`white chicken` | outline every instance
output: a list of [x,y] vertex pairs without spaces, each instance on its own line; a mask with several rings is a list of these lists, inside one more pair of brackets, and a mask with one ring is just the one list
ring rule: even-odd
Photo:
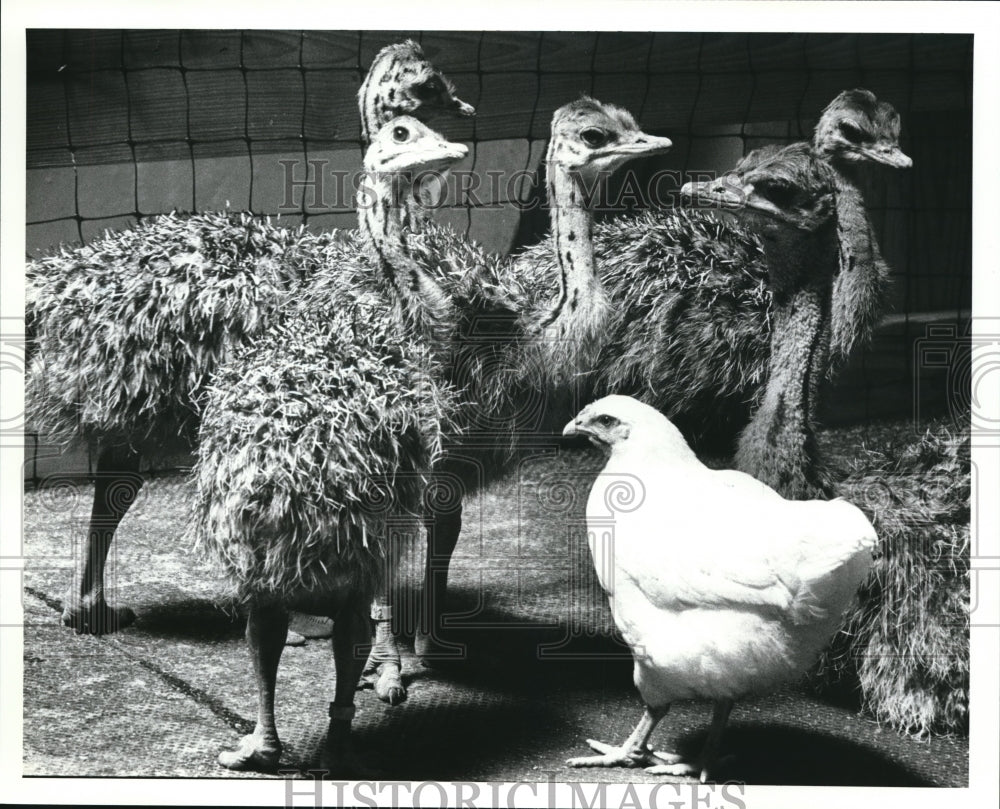
[[[863,512],[846,501],[788,501],[744,472],[710,470],[701,463],[672,423],[655,409],[630,397],[608,396],[584,408],[564,430],[564,435],[582,435],[611,455],[592,489],[587,506],[589,544],[600,583],[608,595],[616,625],[633,651],[635,684],[647,709],[641,721],[621,747],[587,740],[600,755],[569,759],[570,766],[643,766],[652,773],[709,777],[733,701],[744,695],[768,691],[803,674],[832,637],[870,567],[877,534]],[[652,751],[647,742],[675,699],[706,698],[715,701],[714,719],[699,761],[690,763],[673,754]]]

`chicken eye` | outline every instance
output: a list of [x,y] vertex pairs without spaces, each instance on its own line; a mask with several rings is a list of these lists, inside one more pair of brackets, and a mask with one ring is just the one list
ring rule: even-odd
[[580,136],[584,143],[591,148],[597,148],[607,143],[610,138],[609,134],[603,130],[595,127],[591,127],[581,131]]
[[597,419],[598,424],[604,427],[609,427],[613,425],[616,421],[612,416],[605,414],[601,414]]
[[408,129],[403,126],[398,126],[393,129],[392,135],[395,142],[400,143],[406,142],[410,134]]
[[864,131],[855,125],[849,122],[844,121],[839,124],[840,131],[844,138],[852,143],[856,144],[865,140],[865,135]]

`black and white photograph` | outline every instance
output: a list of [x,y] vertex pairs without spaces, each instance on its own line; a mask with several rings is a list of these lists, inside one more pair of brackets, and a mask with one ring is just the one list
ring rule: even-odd
[[3,486],[0,755],[5,794],[22,802],[262,803],[282,805],[671,807],[938,806],[961,794],[995,800],[998,788],[1000,311],[996,198],[1000,7],[995,3],[587,3],[542,5],[372,4],[340,13],[333,5],[189,4],[55,3],[5,16],[3,39]]

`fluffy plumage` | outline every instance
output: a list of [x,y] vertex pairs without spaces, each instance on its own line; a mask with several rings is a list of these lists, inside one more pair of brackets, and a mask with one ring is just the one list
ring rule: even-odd
[[863,708],[879,720],[914,735],[968,732],[970,589],[970,502],[971,478],[969,438],[936,428],[913,441],[867,448],[854,462],[836,491],[859,505],[869,515],[881,538],[874,569],[861,590],[861,597],[819,668],[822,682],[859,690]]
[[297,282],[299,266],[293,255],[297,234],[266,221],[236,214],[203,214],[190,216],[170,215],[152,218],[124,233],[110,233],[92,243],[27,263],[27,273],[34,344],[26,389],[28,414],[33,426],[58,441],[80,437],[93,442],[122,443],[152,455],[189,443],[197,427],[196,403],[218,362],[228,356],[233,346],[258,336],[274,315],[285,290]]
[[[804,674],[836,631],[871,565],[877,535],[862,511],[845,501],[787,501],[746,473],[711,470],[700,463],[677,429],[654,409],[628,397],[611,396],[589,405],[566,427],[565,434],[581,434],[610,452],[609,460],[594,485],[587,504],[588,532],[598,577],[608,596],[616,624],[634,652],[636,685],[645,704],[656,716],[677,699],[704,698],[725,704],[747,694],[771,690]],[[647,735],[636,748],[572,762],[578,766],[648,763]],[[708,775],[716,751],[709,749],[697,768],[685,763],[653,764],[655,772]],[[712,739],[722,731],[718,711]]]
[[[235,346],[252,341],[267,327],[289,291],[323,300],[323,289],[308,294],[310,277],[325,266],[338,264],[344,247],[337,232],[316,238],[302,230],[284,230],[245,215],[197,214],[153,218],[128,231],[108,235],[96,244],[64,249],[58,256],[29,264],[26,318],[31,360],[27,390],[27,414],[35,427],[56,438],[83,438],[100,447],[96,472],[109,485],[135,485],[140,457],[150,457],[190,448],[198,427],[200,400],[206,383]],[[471,115],[475,110],[456,97],[449,82],[426,60],[418,44],[407,42],[381,50],[358,97],[365,140],[400,110],[425,117],[439,113]],[[107,553],[119,523],[127,510],[96,501],[87,540],[73,586],[65,601],[63,621],[79,631],[100,634],[117,630],[135,618],[129,609],[111,610],[104,601],[103,578]],[[348,240],[354,256],[359,252],[357,239]]]
[[193,530],[199,546],[219,562],[235,584],[241,597],[291,597],[303,590],[322,591],[350,585],[373,591],[383,569],[387,519],[418,512],[426,473],[440,451],[442,426],[447,424],[453,400],[450,390],[441,387],[429,349],[414,340],[400,337],[398,319],[382,295],[346,284],[321,313],[315,305],[299,308],[221,366],[207,394],[200,436]]

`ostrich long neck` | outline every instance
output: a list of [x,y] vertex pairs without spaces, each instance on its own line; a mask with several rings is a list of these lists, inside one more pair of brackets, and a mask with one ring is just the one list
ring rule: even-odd
[[553,161],[548,164],[548,192],[551,214],[552,237],[558,272],[558,295],[553,306],[540,321],[555,365],[553,372],[575,373],[588,367],[590,356],[606,318],[608,301],[596,269],[593,240],[593,217],[587,206],[582,185],[572,171]]
[[409,218],[402,196],[409,196],[410,186],[397,175],[369,171],[358,195],[359,220],[362,233],[378,267],[378,277],[409,327],[437,342],[445,339],[445,332],[452,318],[452,304],[450,298],[411,256],[407,242]]
[[881,256],[854,172],[844,173],[838,170],[836,174],[836,210],[840,256],[840,267],[834,283],[831,318],[831,352],[837,361],[846,361],[855,343],[868,343],[884,307],[889,270]]
[[801,497],[815,494],[805,489],[789,488],[797,482],[816,485],[814,422],[822,384],[827,372],[832,278],[838,267],[836,235],[832,224],[807,237],[800,235],[790,244],[764,243],[768,269],[774,288],[774,308],[768,380],[757,412],[741,437],[736,459],[737,468],[757,477],[787,497]]

